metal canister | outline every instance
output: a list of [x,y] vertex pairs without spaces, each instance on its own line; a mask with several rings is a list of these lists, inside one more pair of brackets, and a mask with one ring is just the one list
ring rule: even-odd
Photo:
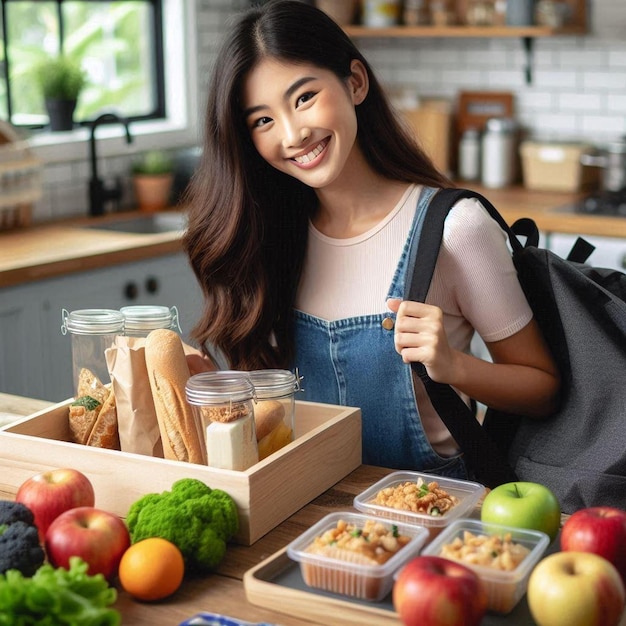
[[490,188],[501,188],[506,187],[514,183],[517,176],[517,143],[518,127],[516,121],[511,118],[491,118],[486,123],[485,130],[483,134],[482,145],[481,181],[484,186]]

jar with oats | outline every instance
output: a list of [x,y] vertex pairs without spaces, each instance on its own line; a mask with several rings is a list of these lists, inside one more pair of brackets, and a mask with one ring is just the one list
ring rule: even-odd
[[295,392],[300,390],[300,378],[289,370],[273,369],[250,371],[250,378],[254,386],[256,395],[255,416],[259,455],[259,460],[263,459],[294,440],[295,416]]
[[242,471],[247,469],[259,461],[254,412],[255,390],[249,375],[245,372],[223,370],[197,374],[189,378],[186,385],[186,399],[193,409],[199,433],[204,437],[207,454],[207,464],[212,467]]

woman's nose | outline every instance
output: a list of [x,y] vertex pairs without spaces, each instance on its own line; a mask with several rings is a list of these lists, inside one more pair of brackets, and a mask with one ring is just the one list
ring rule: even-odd
[[303,143],[311,136],[311,132],[309,128],[305,127],[301,127],[291,124],[285,125],[285,130],[283,142],[283,147],[287,148],[300,146]]

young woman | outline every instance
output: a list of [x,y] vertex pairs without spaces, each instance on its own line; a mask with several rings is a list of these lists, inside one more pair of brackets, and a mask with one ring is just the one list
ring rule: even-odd
[[[419,232],[421,214],[434,192],[452,184],[435,168],[393,112],[367,61],[341,29],[321,11],[298,0],[275,0],[242,15],[225,38],[209,88],[203,159],[189,192],[189,227],[183,243],[206,296],[206,309],[193,334],[207,356],[215,346],[233,369],[298,368],[305,392],[300,399],[361,407],[363,424],[363,459],[364,463],[465,477],[466,471],[459,448],[433,409],[419,380],[413,380],[410,362],[421,361],[434,381],[451,384],[463,396],[505,411],[541,416],[553,411],[559,386],[558,375],[518,283],[502,231],[476,200],[461,200],[447,217],[442,247],[426,303],[402,301],[409,243]],[[484,339],[494,362],[483,361],[470,354],[470,341],[476,330]]]

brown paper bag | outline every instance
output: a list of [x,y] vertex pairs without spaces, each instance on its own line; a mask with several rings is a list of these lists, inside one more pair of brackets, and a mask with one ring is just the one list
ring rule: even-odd
[[105,355],[117,406],[118,425],[121,451],[130,452],[163,458],[162,444],[150,385],[145,362],[145,338],[119,336],[115,338],[114,345],[105,351]]

